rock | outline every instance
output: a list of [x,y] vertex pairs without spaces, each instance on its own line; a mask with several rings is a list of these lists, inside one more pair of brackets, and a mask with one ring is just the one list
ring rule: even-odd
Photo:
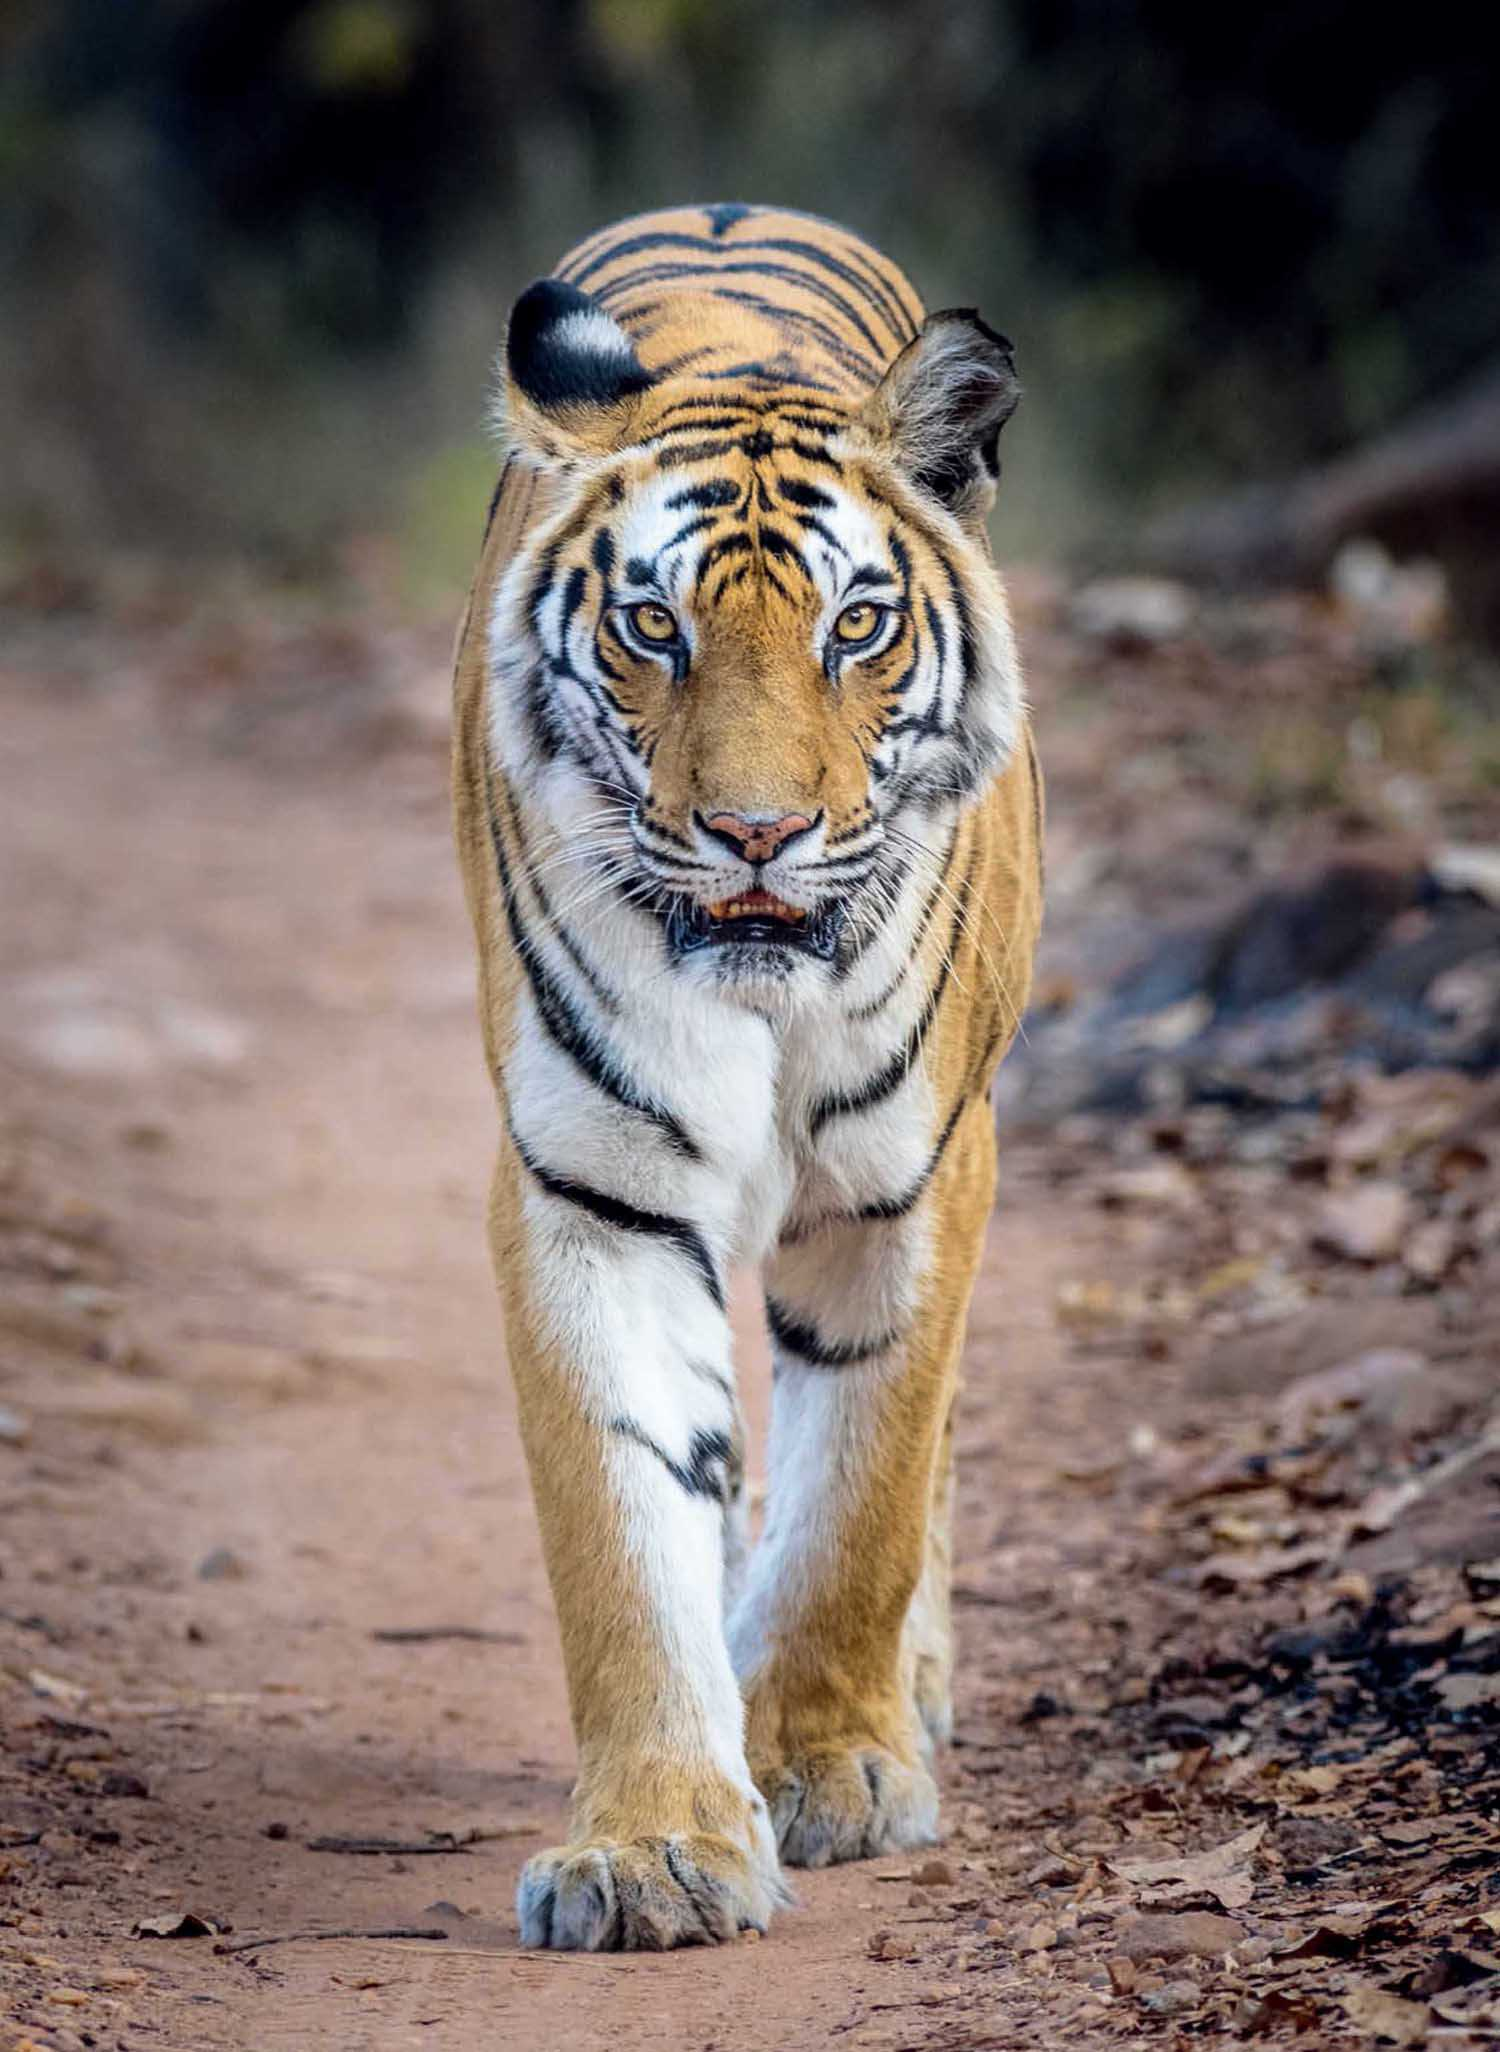
[[1119,577],[1095,580],[1074,594],[1068,609],[1070,624],[1082,635],[1125,651],[1148,650],[1181,637],[1192,622],[1192,598],[1184,586],[1165,579],[1146,577]]
[[942,1858],[935,1857],[927,1860],[912,1870],[910,1878],[914,1884],[924,1887],[949,1887],[957,1885],[958,1876],[951,1864]]
[[1410,1218],[1410,1200],[1401,1185],[1373,1179],[1329,1196],[1324,1202],[1316,1234],[1317,1242],[1347,1259],[1371,1265],[1399,1255]]
[[1133,1962],[1152,1958],[1170,1960],[1190,1957],[1217,1958],[1246,1938],[1246,1928],[1234,1918],[1205,1911],[1190,1911],[1177,1914],[1156,1914],[1137,1917],[1124,1927],[1117,1938],[1121,1953]]
[[897,1961],[917,1957],[918,1947],[915,1939],[907,1934],[887,1929],[881,1929],[873,1933],[868,1942],[868,1951],[871,1958],[878,1961]]
[[201,1560],[196,1571],[199,1578],[205,1580],[241,1580],[246,1578],[248,1571],[246,1562],[230,1548],[222,1546],[213,1549]]
[[1444,1218],[1433,1218],[1418,1225],[1409,1236],[1402,1251],[1402,1258],[1409,1273],[1419,1282],[1437,1283],[1453,1265],[1458,1253],[1458,1234],[1452,1222]]
[[19,1446],[26,1444],[30,1431],[30,1421],[18,1413],[4,1406],[0,1406],[0,1444]]
[[1018,1950],[1035,1953],[1048,1951],[1057,1946],[1059,1933],[1055,1927],[1045,1922],[1039,1922],[1026,1930],[1019,1941]]
[[1429,868],[1435,880],[1448,891],[1468,891],[1492,904],[1500,905],[1500,847],[1478,844],[1450,844],[1437,850],[1430,859]]
[[1143,1993],[1140,1997],[1141,2005],[1159,2015],[1172,2015],[1181,2014],[1198,2007],[1203,1999],[1202,1990],[1192,1981],[1180,1980],[1167,1983],[1159,1989]]
[[98,1987],[107,1990],[121,1990],[139,1987],[144,1983],[146,1976],[142,1970],[128,1967],[108,1967],[100,1970],[95,1977]]
[[148,1800],[151,1794],[147,1783],[139,1776],[123,1770],[111,1770],[104,1775],[100,1785],[101,1796],[137,1800]]
[[1104,1176],[1099,1186],[1100,1201],[1106,1205],[1154,1207],[1190,1211],[1201,1202],[1200,1193],[1195,1179],[1181,1163],[1167,1155],[1141,1166],[1116,1170]]

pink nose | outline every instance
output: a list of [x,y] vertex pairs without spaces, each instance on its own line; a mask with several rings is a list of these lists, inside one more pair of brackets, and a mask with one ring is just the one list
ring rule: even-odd
[[789,841],[811,830],[816,821],[794,812],[777,818],[755,818],[721,811],[707,818],[700,817],[700,823],[707,832],[727,844],[747,862],[757,863],[769,860]]

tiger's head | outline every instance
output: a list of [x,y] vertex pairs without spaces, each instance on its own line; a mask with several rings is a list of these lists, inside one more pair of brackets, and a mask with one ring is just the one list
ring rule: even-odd
[[997,438],[1018,397],[1010,344],[967,309],[933,314],[864,401],[852,404],[816,382],[694,381],[690,368],[647,370],[622,326],[574,286],[546,279],[524,293],[509,322],[502,400],[511,461],[529,466],[542,508],[500,583],[491,618],[491,747],[517,788],[539,800],[556,829],[613,870],[620,889],[660,917],[671,960],[686,972],[738,987],[832,976],[857,933],[879,921],[918,852],[933,850],[955,812],[1003,766],[1018,734],[1022,699],[1013,635],[983,526],[998,478]]

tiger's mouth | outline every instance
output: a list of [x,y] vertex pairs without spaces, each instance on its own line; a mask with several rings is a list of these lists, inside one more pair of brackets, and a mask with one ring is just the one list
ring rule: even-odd
[[844,907],[834,902],[808,910],[796,907],[759,888],[706,906],[683,896],[674,901],[668,924],[669,941],[679,957],[706,948],[768,948],[797,951],[825,961],[833,956],[844,921]]
[[805,910],[793,906],[766,891],[757,889],[730,899],[720,901],[707,907],[710,921],[721,924],[750,920],[775,920],[790,925],[801,925],[807,917]]

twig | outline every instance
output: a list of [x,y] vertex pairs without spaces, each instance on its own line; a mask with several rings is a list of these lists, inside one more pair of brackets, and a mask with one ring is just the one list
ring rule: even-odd
[[256,1951],[287,1942],[341,1940],[408,1940],[445,1941],[450,1933],[443,1927],[429,1926],[425,1927],[342,1928],[327,1930],[305,1929],[262,1937],[215,1944],[214,1954],[232,1955]]
[[418,1841],[376,1836],[321,1836],[305,1843],[307,1849],[319,1852],[353,1855],[442,1855],[464,1853],[472,1846],[485,1842],[532,1835],[538,1827],[516,1822],[489,1827],[471,1827],[458,1832],[433,1832]]
[[447,1640],[503,1645],[518,1645],[524,1643],[522,1635],[512,1631],[484,1629],[461,1625],[376,1629],[368,1635],[373,1641],[390,1644],[416,1644]]

